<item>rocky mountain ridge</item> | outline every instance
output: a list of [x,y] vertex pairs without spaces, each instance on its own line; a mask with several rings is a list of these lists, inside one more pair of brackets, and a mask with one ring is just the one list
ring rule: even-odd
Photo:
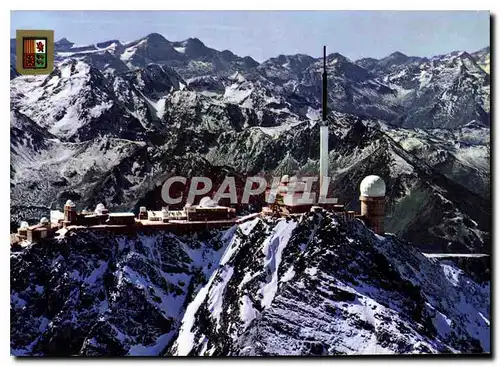
[[490,334],[489,281],[475,282],[462,269],[449,262],[426,256],[407,243],[391,235],[377,236],[357,220],[346,221],[331,213],[321,212],[290,219],[259,218],[228,230],[181,237],[166,233],[127,236],[83,230],[65,232],[58,238],[14,251],[11,255],[11,267],[15,276],[11,276],[11,352],[15,355],[78,355],[93,356],[148,355],[318,355],[426,353],[490,353]]
[[[410,57],[398,52],[379,60],[368,58],[352,61],[338,53],[328,54],[328,66],[330,90],[329,97],[329,107],[334,110],[366,117],[383,119],[395,125],[406,127],[454,128],[476,119],[489,126],[490,109],[489,105],[490,85],[489,74],[484,68],[489,59],[489,48],[485,48],[471,55],[465,52],[455,52],[430,58]],[[120,73],[143,68],[152,63],[172,67],[185,79],[210,75],[222,81],[236,72],[241,73],[251,81],[263,79],[272,84],[272,94],[276,95],[277,88],[284,88],[286,98],[298,97],[306,100],[308,105],[316,109],[320,108],[321,82],[321,59],[305,55],[279,55],[260,64],[249,57],[240,57],[227,50],[219,51],[208,47],[195,37],[179,42],[169,41],[159,34],[153,33],[138,40],[126,43],[112,40],[86,46],[77,46],[65,39],[56,42],[56,62],[70,58],[85,59],[105,74]],[[11,43],[11,65],[15,52],[15,44]]]

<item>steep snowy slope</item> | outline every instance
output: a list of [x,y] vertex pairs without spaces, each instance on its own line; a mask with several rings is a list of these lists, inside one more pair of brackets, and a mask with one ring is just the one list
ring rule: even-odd
[[232,235],[232,231],[202,238],[180,237],[161,233],[131,237],[102,234],[80,231],[41,245],[31,245],[19,251],[11,253],[11,354],[16,355],[84,355],[89,356],[160,355],[176,334],[184,311],[186,302],[211,271],[212,265],[218,261]]
[[132,69],[141,68],[151,63],[162,63],[168,61],[173,64],[178,63],[185,60],[186,58],[183,54],[176,51],[172,44],[161,35],[156,33],[152,33],[143,38],[124,45],[124,50],[119,54],[119,58],[124,62]]
[[11,103],[24,114],[56,136],[68,140],[84,141],[105,134],[134,140],[144,138],[145,129],[137,119],[122,106],[117,103],[113,90],[101,72],[83,61],[70,59],[58,65],[50,75],[34,77],[26,76],[15,78],[11,83]]
[[434,57],[421,63],[404,64],[382,77],[383,82],[395,91],[393,99],[388,100],[397,102],[403,110],[393,122],[404,127],[433,128],[454,128],[468,123],[476,119],[489,127],[490,121],[490,77],[475,61],[473,57],[465,52],[455,52]]
[[387,73],[396,71],[402,67],[406,67],[428,61],[426,58],[408,56],[398,51],[396,51],[388,56],[383,58],[379,60],[372,58],[365,58],[355,61],[356,64],[378,75],[383,75]]
[[358,221],[344,221],[333,215],[334,214],[308,214],[298,219],[257,219],[241,226],[222,257],[219,267],[187,307],[179,334],[171,349],[174,355],[327,355],[350,354],[438,353],[478,353],[490,351],[489,302],[489,285],[479,285],[454,266],[427,257],[406,243],[393,236],[377,236]]
[[[14,121],[19,113],[32,122],[28,138],[24,141],[21,129],[13,129],[11,174],[13,213],[16,222],[29,209],[16,206],[37,206],[37,210],[23,219],[38,220],[42,209],[71,197],[93,207],[98,197],[112,207],[130,209],[155,192],[166,176],[174,171],[190,174],[232,170],[240,174],[316,174],[319,150],[317,121],[319,116],[322,64],[320,60],[303,55],[279,56],[256,66],[229,52],[213,50],[196,39],[172,43],[156,33],[126,44],[112,40],[88,46],[76,46],[65,39],[58,43],[56,67],[49,76],[18,76],[11,81],[11,103]],[[485,143],[487,127],[475,128],[473,124],[489,126],[489,77],[467,53],[454,53],[429,59],[412,58],[396,53],[381,60],[371,60],[366,64],[354,63],[338,53],[328,55],[330,111],[333,120],[330,126],[330,171],[335,180],[335,194],[353,208],[357,208],[357,185],[364,175],[378,173],[389,183],[388,221],[391,230],[419,245],[434,246],[437,251],[461,250],[488,251],[491,208],[485,200],[489,198],[489,145]],[[384,117],[391,124],[414,118],[417,126],[457,127],[458,132],[441,130],[408,132],[400,129],[379,134],[365,128],[366,116]],[[128,54],[127,62],[137,63],[130,72],[122,58]],[[205,64],[195,72],[190,68],[192,63]],[[435,102],[440,105],[429,112],[426,108]],[[459,183],[462,187],[449,186],[450,181]],[[397,215],[404,215],[406,220],[396,220]],[[483,108],[486,114],[472,113]],[[49,134],[39,133],[37,125]],[[350,115],[334,111],[350,111]]]
[[47,130],[41,127],[28,117],[20,112],[16,108],[12,108],[10,115],[10,127],[11,131],[10,135],[11,141],[11,168],[17,166],[20,160],[30,160],[34,158],[38,152],[40,152],[47,148],[50,142],[55,139],[55,136],[51,135]]

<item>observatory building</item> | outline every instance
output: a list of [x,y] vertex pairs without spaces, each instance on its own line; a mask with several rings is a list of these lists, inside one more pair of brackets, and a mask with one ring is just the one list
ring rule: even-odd
[[68,199],[64,206],[64,222],[63,220],[64,225],[68,225],[77,220],[77,215],[76,206],[73,201],[69,200]]
[[219,206],[213,199],[209,197],[205,197],[200,200],[199,205],[186,205],[185,209],[187,221],[194,221],[217,220],[223,220],[234,219],[236,216],[236,209],[223,206]]
[[384,234],[385,201],[386,187],[385,183],[381,177],[374,175],[369,175],[363,179],[360,185],[360,195],[359,199],[361,204],[361,215],[367,224],[376,234]]

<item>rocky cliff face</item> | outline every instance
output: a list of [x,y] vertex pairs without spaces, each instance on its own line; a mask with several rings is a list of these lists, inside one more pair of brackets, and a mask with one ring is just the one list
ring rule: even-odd
[[11,253],[11,354],[19,355],[159,355],[176,334],[187,303],[219,258],[227,240],[231,237],[231,232],[194,237],[177,237],[169,234],[143,235],[130,237],[84,231],[70,232],[63,238],[40,244],[35,244]]
[[[379,174],[387,184],[386,236],[377,236],[357,220],[347,222],[330,213],[308,214],[292,219],[257,219],[229,230],[180,237],[163,233],[124,236],[80,230],[43,243],[11,248],[11,353],[17,355],[316,355],[392,353],[485,353],[490,351],[489,258],[469,253],[490,253],[491,232],[489,47],[472,54],[458,52],[427,58],[412,57],[396,52],[383,59],[350,60],[337,52],[327,57],[331,194],[349,209],[359,210],[358,187],[365,175]],[[132,42],[108,41],[80,47],[65,39],[56,42],[55,69],[47,76],[20,76],[14,69],[16,43],[11,41],[11,232],[22,221],[33,223],[69,198],[92,210],[100,201],[112,210],[137,210],[138,206],[161,207],[161,184],[172,175],[212,177],[215,187],[227,176],[235,176],[239,185],[247,175],[318,175],[322,60],[306,55],[279,55],[260,64],[251,58],[212,49],[195,37],[177,43],[155,33]],[[425,256],[421,251],[447,254]]]
[[359,221],[345,222],[332,215],[333,214],[307,214],[296,220],[256,220],[241,227],[222,258],[219,267],[186,310],[179,335],[172,348],[174,355],[319,355],[391,353],[480,352],[489,351],[489,321],[485,314],[489,313],[488,296],[489,287],[476,284],[458,268],[426,257],[404,242],[393,236],[381,237],[368,230]]

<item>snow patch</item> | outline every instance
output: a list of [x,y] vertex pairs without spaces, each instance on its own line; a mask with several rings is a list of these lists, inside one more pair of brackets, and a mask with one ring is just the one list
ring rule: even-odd
[[291,280],[295,276],[295,272],[292,264],[292,266],[289,267],[286,273],[282,276],[281,281],[282,282],[287,282]]
[[286,222],[285,220],[281,220],[275,227],[272,233],[267,238],[263,244],[262,251],[265,254],[266,258],[264,265],[264,271],[268,274],[267,281],[261,289],[259,289],[258,293],[262,294],[261,306],[265,308],[269,306],[273,300],[278,288],[278,271],[281,260],[281,255],[289,240],[293,231],[298,224],[294,221]]
[[243,322],[243,330],[247,328],[251,321],[258,315],[258,311],[254,308],[251,300],[247,295],[243,295],[241,299],[240,314],[240,318]]
[[220,316],[222,312],[222,308],[224,293],[227,285],[233,274],[233,266],[222,270],[219,274],[220,282],[215,285],[210,291],[208,305],[209,303],[209,309],[216,320],[217,324],[217,329],[221,328],[220,327]]
[[459,279],[462,273],[462,271],[454,266],[442,263],[441,265],[444,273],[449,282],[454,286],[458,286],[460,282]]

